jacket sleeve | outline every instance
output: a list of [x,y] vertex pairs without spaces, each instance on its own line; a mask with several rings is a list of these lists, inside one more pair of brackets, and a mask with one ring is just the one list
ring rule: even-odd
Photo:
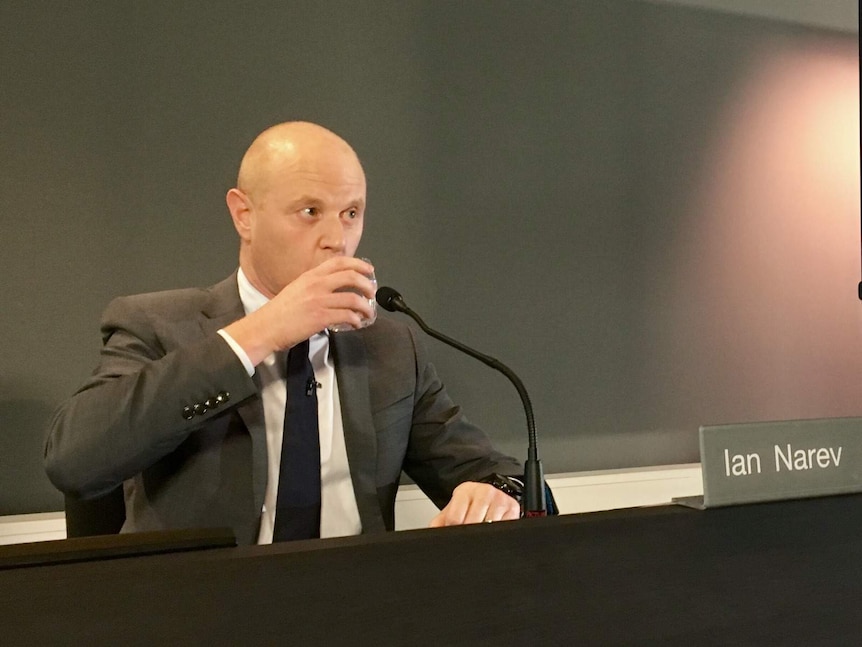
[[52,418],[45,446],[45,468],[51,482],[63,492],[85,498],[96,497],[111,490],[170,453],[205,422],[225,409],[256,393],[256,387],[238,358],[219,334],[202,335],[196,321],[197,335],[176,335],[176,322],[171,326],[150,316],[150,306],[138,297],[123,297],[112,302],[105,311],[102,321],[103,346],[98,366],[83,387],[57,409]]

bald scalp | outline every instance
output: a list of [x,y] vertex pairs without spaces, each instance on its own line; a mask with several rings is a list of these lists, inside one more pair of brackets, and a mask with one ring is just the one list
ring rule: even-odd
[[361,166],[355,152],[347,142],[331,131],[319,125],[310,122],[295,121],[278,124],[263,131],[252,143],[244,155],[240,165],[237,181],[237,188],[257,202],[263,202],[267,192],[284,169],[296,166],[301,160],[318,159],[334,154],[347,155],[355,159],[361,171]]

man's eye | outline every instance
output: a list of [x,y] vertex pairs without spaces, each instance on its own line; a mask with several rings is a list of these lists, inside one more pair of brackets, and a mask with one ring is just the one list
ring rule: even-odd
[[315,207],[305,207],[302,212],[306,215],[313,217],[317,216],[319,212],[317,208]]
[[356,219],[358,216],[358,211],[355,209],[351,209],[346,212],[346,217],[349,219]]

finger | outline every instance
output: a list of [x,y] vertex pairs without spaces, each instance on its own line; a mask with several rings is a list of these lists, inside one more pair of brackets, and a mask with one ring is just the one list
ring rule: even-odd
[[494,522],[508,520],[512,520],[520,518],[520,504],[512,497],[498,490],[494,490],[494,494],[490,497],[484,517],[482,521],[487,522]]
[[350,271],[344,279],[350,282],[343,287],[349,290],[356,290],[365,298],[369,300],[376,298],[376,283],[363,274]]
[[506,510],[505,508],[497,507],[490,507],[485,514],[483,521],[488,522],[494,522],[503,520]]
[[481,523],[490,519],[489,514],[489,506],[487,502],[481,499],[477,499],[473,498],[471,502],[462,522],[466,524]]
[[355,330],[365,327],[363,316],[352,310],[329,310],[320,328],[327,328],[338,325],[340,327],[344,324]]
[[334,315],[338,315],[345,311],[356,313],[358,317],[368,319],[372,318],[374,314],[372,305],[369,300],[352,292],[337,292],[326,298],[324,305],[330,312],[327,314]]
[[334,293],[349,292],[358,294],[367,300],[375,299],[376,293],[376,284],[366,276],[352,270],[345,270],[339,272],[322,276],[315,279],[310,285],[315,290],[325,293]]
[[517,500],[513,500],[507,507],[505,511],[501,517],[501,520],[517,520],[521,518],[521,507]]
[[488,510],[485,517],[485,521],[498,521],[515,520],[520,518],[520,506],[517,501],[507,495],[503,495],[511,501],[503,501],[498,504],[492,505]]
[[454,496],[449,503],[435,516],[430,527],[438,527],[463,524],[468,507],[468,501],[460,497]]
[[493,521],[510,520],[520,518],[520,505],[514,498],[503,492],[487,484],[476,485],[480,488],[475,494],[477,500],[483,501],[486,505],[485,515],[483,521]]

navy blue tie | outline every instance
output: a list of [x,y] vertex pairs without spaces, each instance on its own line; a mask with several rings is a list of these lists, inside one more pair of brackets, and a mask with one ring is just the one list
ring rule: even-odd
[[309,342],[307,340],[291,348],[288,354],[287,369],[287,395],[273,542],[313,538],[320,536],[320,508],[321,502],[320,457],[316,384],[312,366],[308,358]]

